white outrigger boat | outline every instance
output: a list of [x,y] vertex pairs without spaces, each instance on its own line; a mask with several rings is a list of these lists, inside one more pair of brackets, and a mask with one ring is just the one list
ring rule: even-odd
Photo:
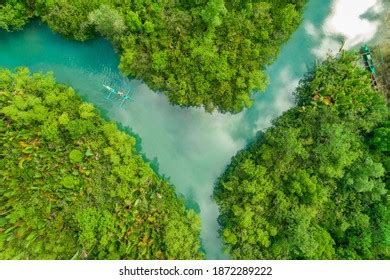
[[108,92],[106,99],[115,102],[119,102],[119,107],[122,107],[126,100],[131,100],[130,93],[131,93],[131,89],[130,89],[126,91],[116,89],[108,85],[104,84],[103,85],[103,86]]

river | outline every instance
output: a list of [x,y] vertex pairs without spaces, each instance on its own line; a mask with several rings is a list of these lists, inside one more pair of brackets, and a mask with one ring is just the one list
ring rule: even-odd
[[328,52],[337,51],[340,47],[343,37],[347,48],[358,47],[362,42],[371,40],[377,31],[379,23],[376,19],[378,14],[383,10],[381,0],[310,0],[306,8],[303,21],[299,28],[284,46],[277,60],[267,70],[271,82],[266,92],[256,95],[256,101],[253,107],[237,115],[215,113],[210,114],[201,109],[190,108],[186,109],[170,105],[164,95],[152,92],[146,85],[139,81],[128,81],[132,86],[136,86],[134,101],[126,103],[122,109],[104,99],[104,90],[102,84],[120,77],[118,55],[107,41],[99,39],[83,43],[67,40],[54,33],[45,25],[35,21],[27,26],[23,31],[11,33],[0,32],[0,67],[14,68],[20,66],[27,66],[33,71],[52,71],[59,82],[69,84],[77,90],[84,99],[98,107],[107,118],[116,122],[136,135],[140,142],[139,151],[148,159],[159,174],[170,179],[179,193],[185,196],[190,206],[200,211],[202,222],[202,241],[208,259],[229,258],[223,253],[221,241],[218,237],[218,208],[211,198],[215,181],[222,173],[236,152],[244,147],[255,135],[258,130],[262,130],[270,126],[272,120],[293,105],[292,93],[299,80],[317,59],[324,58]]

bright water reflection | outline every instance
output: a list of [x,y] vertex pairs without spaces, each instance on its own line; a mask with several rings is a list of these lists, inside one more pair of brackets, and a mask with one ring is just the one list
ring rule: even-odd
[[[202,240],[209,259],[224,258],[217,232],[217,207],[211,198],[214,182],[221,174],[233,155],[254,137],[257,130],[268,127],[272,119],[279,115],[293,104],[292,92],[300,79],[317,57],[322,57],[330,50],[337,50],[340,46],[340,35],[346,38],[348,47],[354,46],[365,40],[371,39],[377,28],[377,22],[360,16],[368,11],[376,13],[380,10],[380,0],[352,0],[334,0],[311,0],[307,6],[303,24],[284,47],[278,59],[268,70],[271,84],[266,93],[257,96],[254,107],[238,115],[208,114],[201,109],[185,109],[169,105],[163,95],[154,93],[145,85],[137,81],[130,81],[138,86],[134,102],[128,103],[123,110],[104,100],[102,84],[120,76],[118,69],[118,56],[113,51],[109,43],[103,40],[96,40],[85,43],[79,43],[66,40],[51,32],[45,25],[31,24],[24,31],[11,34],[0,33],[0,66],[11,68],[24,65],[35,71],[53,71],[58,81],[69,84],[78,90],[84,98],[98,107],[111,119],[132,130],[141,140],[141,151],[149,159],[159,164],[159,174],[169,177],[180,193],[184,194],[195,207],[199,207],[203,225],[202,230]],[[343,26],[346,21],[349,25]]]

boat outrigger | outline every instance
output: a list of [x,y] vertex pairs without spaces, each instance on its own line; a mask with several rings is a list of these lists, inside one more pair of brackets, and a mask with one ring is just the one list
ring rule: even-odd
[[363,45],[361,49],[361,53],[363,60],[364,65],[366,69],[370,72],[371,76],[372,84],[374,88],[377,88],[378,86],[377,78],[378,74],[375,65],[372,55],[372,51],[370,49],[367,45]]
[[377,74],[377,72],[375,68],[371,53],[371,51],[367,45],[364,45],[362,48],[362,53],[364,64],[367,70],[369,70],[372,75],[376,76]]
[[128,101],[132,100],[131,94],[135,93],[134,92],[134,88],[129,88],[126,90],[121,89],[117,89],[112,86],[104,84],[103,85],[103,86],[107,91],[106,99],[111,101],[115,103],[119,103],[119,107],[121,107],[122,108],[125,102]]

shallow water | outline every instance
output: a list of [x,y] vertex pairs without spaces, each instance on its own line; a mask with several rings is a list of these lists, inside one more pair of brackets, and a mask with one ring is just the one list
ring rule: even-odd
[[[119,61],[118,56],[107,41],[101,39],[82,43],[67,40],[51,32],[46,25],[35,22],[27,26],[23,31],[15,33],[0,33],[0,67],[14,68],[20,66],[27,66],[33,71],[52,71],[59,82],[66,83],[77,89],[84,99],[96,105],[110,119],[131,130],[141,141],[140,151],[149,159],[160,174],[169,178],[176,187],[177,191],[185,196],[191,206],[200,210],[202,221],[202,240],[208,259],[228,258],[222,251],[222,246],[218,236],[218,227],[217,222],[218,208],[211,198],[214,183],[224,170],[233,155],[250,141],[259,129],[265,129],[271,124],[271,120],[293,105],[292,93],[300,79],[317,58],[322,58],[330,51],[339,50],[342,38],[346,39],[346,47],[353,47],[373,38],[379,24],[372,15],[381,11],[381,0],[354,0],[354,6],[350,5],[351,0],[311,0],[306,9],[303,22],[297,31],[283,48],[276,62],[267,69],[271,83],[266,92],[256,96],[256,102],[252,108],[236,115],[226,114],[208,114],[202,109],[186,109],[170,105],[162,94],[153,93],[147,86],[139,81],[127,81],[137,88],[133,101],[126,104],[122,109],[104,99],[104,90],[102,84],[121,77],[117,67]],[[369,12],[371,16],[369,20],[363,16]],[[348,27],[341,23],[348,22]]]

